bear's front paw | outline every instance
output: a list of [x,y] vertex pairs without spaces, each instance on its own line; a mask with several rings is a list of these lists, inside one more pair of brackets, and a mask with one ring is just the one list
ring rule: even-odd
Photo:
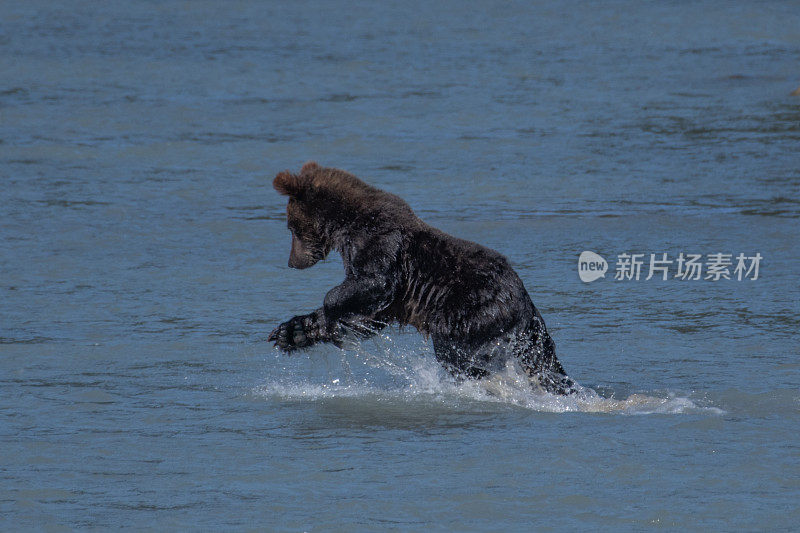
[[273,341],[275,346],[285,351],[289,352],[295,349],[307,347],[313,344],[307,333],[310,328],[310,318],[307,314],[306,316],[296,316],[280,325],[269,334],[268,341]]

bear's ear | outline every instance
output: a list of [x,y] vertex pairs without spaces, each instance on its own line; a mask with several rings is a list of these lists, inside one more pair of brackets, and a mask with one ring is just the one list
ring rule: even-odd
[[300,177],[296,175],[292,174],[288,171],[284,171],[278,174],[277,174],[273,181],[273,186],[280,194],[296,198],[299,197],[303,189]]
[[313,161],[309,161],[303,165],[300,171],[301,176],[302,175],[312,174],[321,168],[317,163]]

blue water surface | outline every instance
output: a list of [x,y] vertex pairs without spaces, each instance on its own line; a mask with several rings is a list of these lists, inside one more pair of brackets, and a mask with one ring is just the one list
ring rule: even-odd
[[[35,2],[0,3],[0,529],[307,530],[796,530],[800,517],[800,298],[797,241],[800,228],[800,95],[800,11],[795,3],[485,2]],[[272,176],[310,160],[343,168],[406,199],[422,219],[452,234],[482,243],[507,255],[546,320],[566,371],[591,392],[569,399],[535,395],[508,373],[484,384],[453,384],[435,361],[429,342],[410,329],[396,330],[345,350],[325,345],[291,357],[277,352],[265,339],[278,322],[315,308],[343,275],[337,255],[307,271],[289,270],[284,198],[271,189]],[[758,279],[702,280],[615,280],[617,257],[629,254],[762,254]],[[578,255],[588,249],[610,263],[605,277],[587,284],[578,278]]]

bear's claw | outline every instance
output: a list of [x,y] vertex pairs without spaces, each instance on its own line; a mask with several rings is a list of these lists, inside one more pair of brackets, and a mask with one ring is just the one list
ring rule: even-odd
[[287,352],[292,351],[298,348],[304,348],[313,344],[306,332],[306,327],[307,317],[303,316],[296,316],[280,325],[272,331],[268,337],[268,341],[273,342],[275,346]]

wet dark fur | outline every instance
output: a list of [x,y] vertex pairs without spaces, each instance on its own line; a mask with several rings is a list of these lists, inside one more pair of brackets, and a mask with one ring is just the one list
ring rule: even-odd
[[503,255],[478,244],[451,236],[424,223],[401,198],[368,185],[344,171],[306,163],[298,174],[284,172],[277,175],[273,184],[276,190],[290,198],[287,208],[288,224],[293,236],[289,267],[307,268],[326,256],[334,248],[340,253],[344,261],[345,280],[326,294],[323,306],[310,314],[297,316],[282,324],[271,333],[269,339],[286,352],[320,342],[340,344],[348,331],[367,337],[389,323],[409,324],[432,338],[437,359],[457,378],[480,378],[502,368],[511,357],[516,358],[527,374],[549,392],[565,395],[575,391],[574,383],[566,375],[555,354],[555,347],[542,319],[519,278]]

